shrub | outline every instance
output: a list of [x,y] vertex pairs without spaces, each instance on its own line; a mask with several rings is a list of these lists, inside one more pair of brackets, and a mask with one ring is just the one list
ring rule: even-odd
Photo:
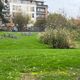
[[8,38],[17,39],[19,37],[15,35],[10,33],[5,33],[1,35],[0,36],[3,40],[3,38]]
[[76,35],[74,37],[74,33],[77,34],[73,31],[71,32],[65,28],[61,29],[63,28],[58,28],[60,29],[50,29],[46,31],[39,34],[39,37],[42,42],[49,45],[50,47],[55,48],[75,48],[76,47],[75,42],[76,37],[75,39]]

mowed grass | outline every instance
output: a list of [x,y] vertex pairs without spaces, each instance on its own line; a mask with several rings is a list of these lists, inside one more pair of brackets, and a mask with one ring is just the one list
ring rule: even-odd
[[[38,42],[38,37],[39,36],[35,35],[39,33],[31,33],[30,32],[31,36],[26,36],[21,33],[12,33],[8,32],[6,33],[8,34],[12,34],[18,37],[16,38],[18,39],[12,38],[6,38],[0,39],[0,49],[9,49],[7,50],[12,49],[17,49],[15,50],[20,49],[43,49],[48,48],[48,46],[41,43],[40,42],[39,40]],[[0,35],[6,34],[5,32],[1,32],[3,33],[0,33]]]
[[[22,36],[21,33],[12,33],[18,36],[20,38],[15,39],[7,38],[0,39],[0,80],[23,80],[22,77],[25,73],[26,75],[24,76],[29,76],[26,74],[30,74],[30,76],[34,76],[35,78],[33,79],[38,80],[78,80],[80,77],[80,49],[49,49],[49,47],[47,45],[40,43],[37,37],[37,33],[32,33],[32,36]],[[28,80],[33,80],[31,79],[25,79]],[[1,35],[4,33],[0,33]]]

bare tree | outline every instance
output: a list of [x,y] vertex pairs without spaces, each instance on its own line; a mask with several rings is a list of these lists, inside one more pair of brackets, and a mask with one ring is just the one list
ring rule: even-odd
[[19,13],[17,14],[16,14],[13,20],[15,24],[18,24],[18,31],[24,31],[24,25],[27,26],[28,22],[29,24],[30,19],[28,15],[24,16],[20,13]]

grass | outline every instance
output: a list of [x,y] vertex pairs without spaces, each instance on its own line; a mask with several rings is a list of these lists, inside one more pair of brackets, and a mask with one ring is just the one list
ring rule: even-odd
[[[37,33],[33,33],[32,36],[25,36],[20,33],[10,33],[16,35],[18,36],[18,39],[8,38],[4,39],[6,38],[0,39],[0,49],[43,49],[48,48],[48,46],[40,43],[38,40],[37,35],[34,35]],[[5,31],[4,33],[0,33],[1,35],[5,34]],[[7,33],[9,34],[10,32]]]
[[[21,33],[11,33],[18,36],[19,37],[18,39],[6,38],[0,39],[0,80],[21,80],[21,76],[28,73],[29,74],[31,75],[29,76],[33,76],[38,80],[78,80],[80,77],[80,49],[49,49],[47,45],[43,44],[38,41],[36,33],[33,33],[32,36],[22,36]],[[0,33],[0,35],[4,34],[5,33]]]

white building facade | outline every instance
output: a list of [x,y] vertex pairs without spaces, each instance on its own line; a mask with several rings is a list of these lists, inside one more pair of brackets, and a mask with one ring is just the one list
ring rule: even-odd
[[35,22],[37,18],[41,17],[45,17],[43,18],[47,17],[48,7],[47,5],[44,5],[44,1],[38,0],[7,0],[9,1],[10,9],[10,14],[13,18],[14,17],[16,13],[22,13],[24,15],[28,15],[31,19],[31,20]]

